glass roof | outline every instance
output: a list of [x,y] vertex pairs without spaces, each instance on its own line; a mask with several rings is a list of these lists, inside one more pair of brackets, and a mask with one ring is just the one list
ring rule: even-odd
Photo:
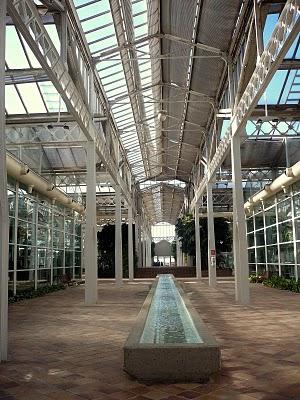
[[[109,0],[74,0],[75,7],[88,43],[92,56],[98,58],[97,69],[106,94],[123,144],[134,175],[139,179],[146,178],[139,137],[137,129],[150,132],[150,140],[155,139],[156,129],[154,102],[147,103],[147,99],[152,99],[153,95],[151,86],[152,76],[148,35],[147,4],[146,0],[136,0],[132,2],[131,16],[132,20],[134,40],[145,39],[141,44],[134,46],[139,59],[129,59],[130,65],[122,60],[122,56],[119,50],[119,44]],[[134,89],[139,92],[139,100],[143,101],[144,113],[139,110],[133,111],[132,97],[137,93],[131,93],[124,68],[132,68],[131,61],[136,61],[138,66],[139,79],[135,79],[135,83],[140,80],[141,86]],[[129,57],[136,53],[129,52]]]
[[[43,75],[40,64],[28,46],[25,40],[13,25],[8,25],[6,32],[6,83],[5,87],[6,115],[19,114],[42,114],[54,112],[66,112],[67,109],[63,101],[52,83],[45,77],[44,81],[39,82],[35,82],[34,75],[34,68],[37,72],[40,68],[40,74]],[[57,50],[60,51],[60,41],[54,24],[47,24],[45,26]],[[23,70],[22,75],[24,77],[23,81],[18,77],[17,84],[13,75],[9,75],[9,70],[19,71]]]

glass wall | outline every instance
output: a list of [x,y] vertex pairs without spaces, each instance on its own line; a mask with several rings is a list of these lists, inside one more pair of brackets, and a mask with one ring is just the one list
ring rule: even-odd
[[265,271],[285,277],[294,277],[298,279],[300,272],[300,181],[285,190],[255,206],[249,215],[247,215],[247,230],[249,261],[249,269],[251,274],[261,274]]
[[26,287],[32,287],[36,288],[40,285],[58,283],[66,273],[71,278],[81,278],[82,269],[81,264],[81,227],[82,217],[77,213],[58,204],[53,204],[36,193],[29,194],[26,187],[8,177],[9,231],[9,288],[16,293],[18,289],[22,289]]

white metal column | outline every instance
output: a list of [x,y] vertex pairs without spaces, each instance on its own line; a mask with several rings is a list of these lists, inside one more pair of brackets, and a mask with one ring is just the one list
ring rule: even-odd
[[87,159],[87,183],[86,206],[85,244],[84,242],[85,252],[85,304],[88,305],[96,304],[98,299],[97,284],[98,273],[97,262],[97,234],[96,211],[96,161],[95,144],[92,140],[86,143]]
[[0,172],[0,229],[1,233],[0,242],[0,361],[7,361],[8,324],[8,242],[8,209],[7,190],[6,155],[5,130],[5,44],[6,22],[6,0],[2,0],[0,3]]
[[115,282],[117,287],[122,286],[123,282],[123,272],[122,251],[122,229],[121,206],[121,190],[119,185],[115,185]]
[[129,281],[133,281],[134,277],[134,273],[133,256],[133,240],[132,221],[132,205],[128,205],[128,263],[129,277]]
[[196,204],[195,209],[195,237],[196,257],[196,275],[197,279],[200,279],[202,275],[201,270],[201,255],[200,238],[200,234],[199,215],[199,208],[198,204]]
[[216,286],[216,255],[215,240],[214,223],[213,206],[212,187],[212,183],[207,183],[207,217],[208,239],[208,266],[209,286],[214,287]]
[[150,267],[152,266],[151,249],[151,236],[149,232],[147,235],[147,253],[146,264],[149,268]]
[[236,301],[242,304],[249,304],[249,275],[248,256],[245,218],[243,193],[241,169],[241,157],[240,148],[241,140],[239,135],[237,135],[232,137],[231,142],[231,158],[232,170],[233,192],[233,245],[234,257],[235,279],[235,295]]
[[139,254],[139,241],[138,237],[139,233],[138,226],[138,215],[136,215],[135,218],[135,223],[134,227],[135,233],[135,248],[134,246],[136,256],[140,257],[138,256]]
[[176,264],[177,268],[179,266],[181,266],[180,261],[180,242],[177,236],[176,239]]

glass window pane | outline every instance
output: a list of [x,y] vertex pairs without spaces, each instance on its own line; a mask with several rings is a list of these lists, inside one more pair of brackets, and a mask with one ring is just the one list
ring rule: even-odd
[[291,198],[289,198],[279,203],[278,204],[278,221],[280,222],[291,218],[292,215],[291,210]]
[[5,108],[8,114],[26,114],[26,111],[16,90],[14,86],[12,85],[6,85],[5,88]]
[[255,263],[255,250],[253,249],[249,249],[248,252],[248,257],[249,263]]
[[273,225],[273,226],[266,228],[266,238],[267,244],[273,244],[277,243],[277,234],[276,225]]
[[292,222],[286,222],[278,225],[279,229],[279,234],[280,242],[288,242],[293,240],[293,233]]
[[292,242],[291,244],[281,244],[280,247],[280,256],[281,264],[293,264],[294,262],[294,250]]
[[17,248],[17,268],[18,270],[27,269],[34,269],[35,267],[35,251],[33,247],[27,246],[18,245]]
[[263,247],[257,247],[257,262],[260,263],[264,263],[266,262],[265,257],[265,248]]
[[26,108],[29,113],[46,113],[47,111],[45,107],[39,91],[36,84],[34,83],[26,83],[24,84],[19,84],[17,85],[18,89],[26,107]]
[[261,213],[257,215],[255,215],[255,223],[256,229],[263,228],[264,226],[263,218],[263,214]]
[[265,222],[266,226],[272,225],[276,223],[276,211],[275,207],[272,207],[265,211]]
[[252,232],[254,229],[253,217],[249,217],[251,218],[247,218],[247,232]]
[[253,247],[254,245],[254,233],[251,233],[247,235],[248,243],[248,247]]
[[261,231],[256,231],[256,244],[257,246],[261,246],[265,244],[264,234],[264,230],[259,230]]
[[37,245],[43,247],[49,247],[51,244],[51,236],[50,229],[47,227],[42,227],[38,226],[37,239]]
[[278,261],[278,250],[277,245],[275,246],[268,246],[267,249],[267,262],[270,263],[277,263]]
[[19,220],[18,223],[17,242],[19,244],[26,245],[30,245],[34,244],[35,240],[34,235],[34,224],[33,224],[29,222]]
[[296,194],[298,195],[293,196],[294,206],[294,212],[296,217],[299,216],[300,216],[300,194]]
[[35,221],[35,210],[36,204],[34,201],[27,197],[22,194],[19,194],[19,204],[18,215],[20,219],[27,220],[32,222]]

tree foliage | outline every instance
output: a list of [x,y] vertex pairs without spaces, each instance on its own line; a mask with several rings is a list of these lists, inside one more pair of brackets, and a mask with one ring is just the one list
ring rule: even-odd
[[[98,245],[98,277],[115,278],[115,225],[110,224],[106,224],[101,231],[97,233]],[[122,224],[122,247],[123,269],[123,277],[126,278],[128,277],[128,224]],[[134,266],[136,266],[137,261],[137,257],[134,251]],[[133,224],[133,243],[135,243],[135,230]]]
[[[193,216],[191,213],[187,213],[177,220],[175,227],[176,233],[182,245],[182,251],[190,256],[195,257],[195,221]],[[221,252],[232,252],[232,238],[231,225],[228,220],[221,218],[214,218],[215,237],[217,257],[217,264],[221,259]],[[208,241],[207,218],[199,218],[200,232],[201,263],[203,268],[207,268],[208,250]]]

